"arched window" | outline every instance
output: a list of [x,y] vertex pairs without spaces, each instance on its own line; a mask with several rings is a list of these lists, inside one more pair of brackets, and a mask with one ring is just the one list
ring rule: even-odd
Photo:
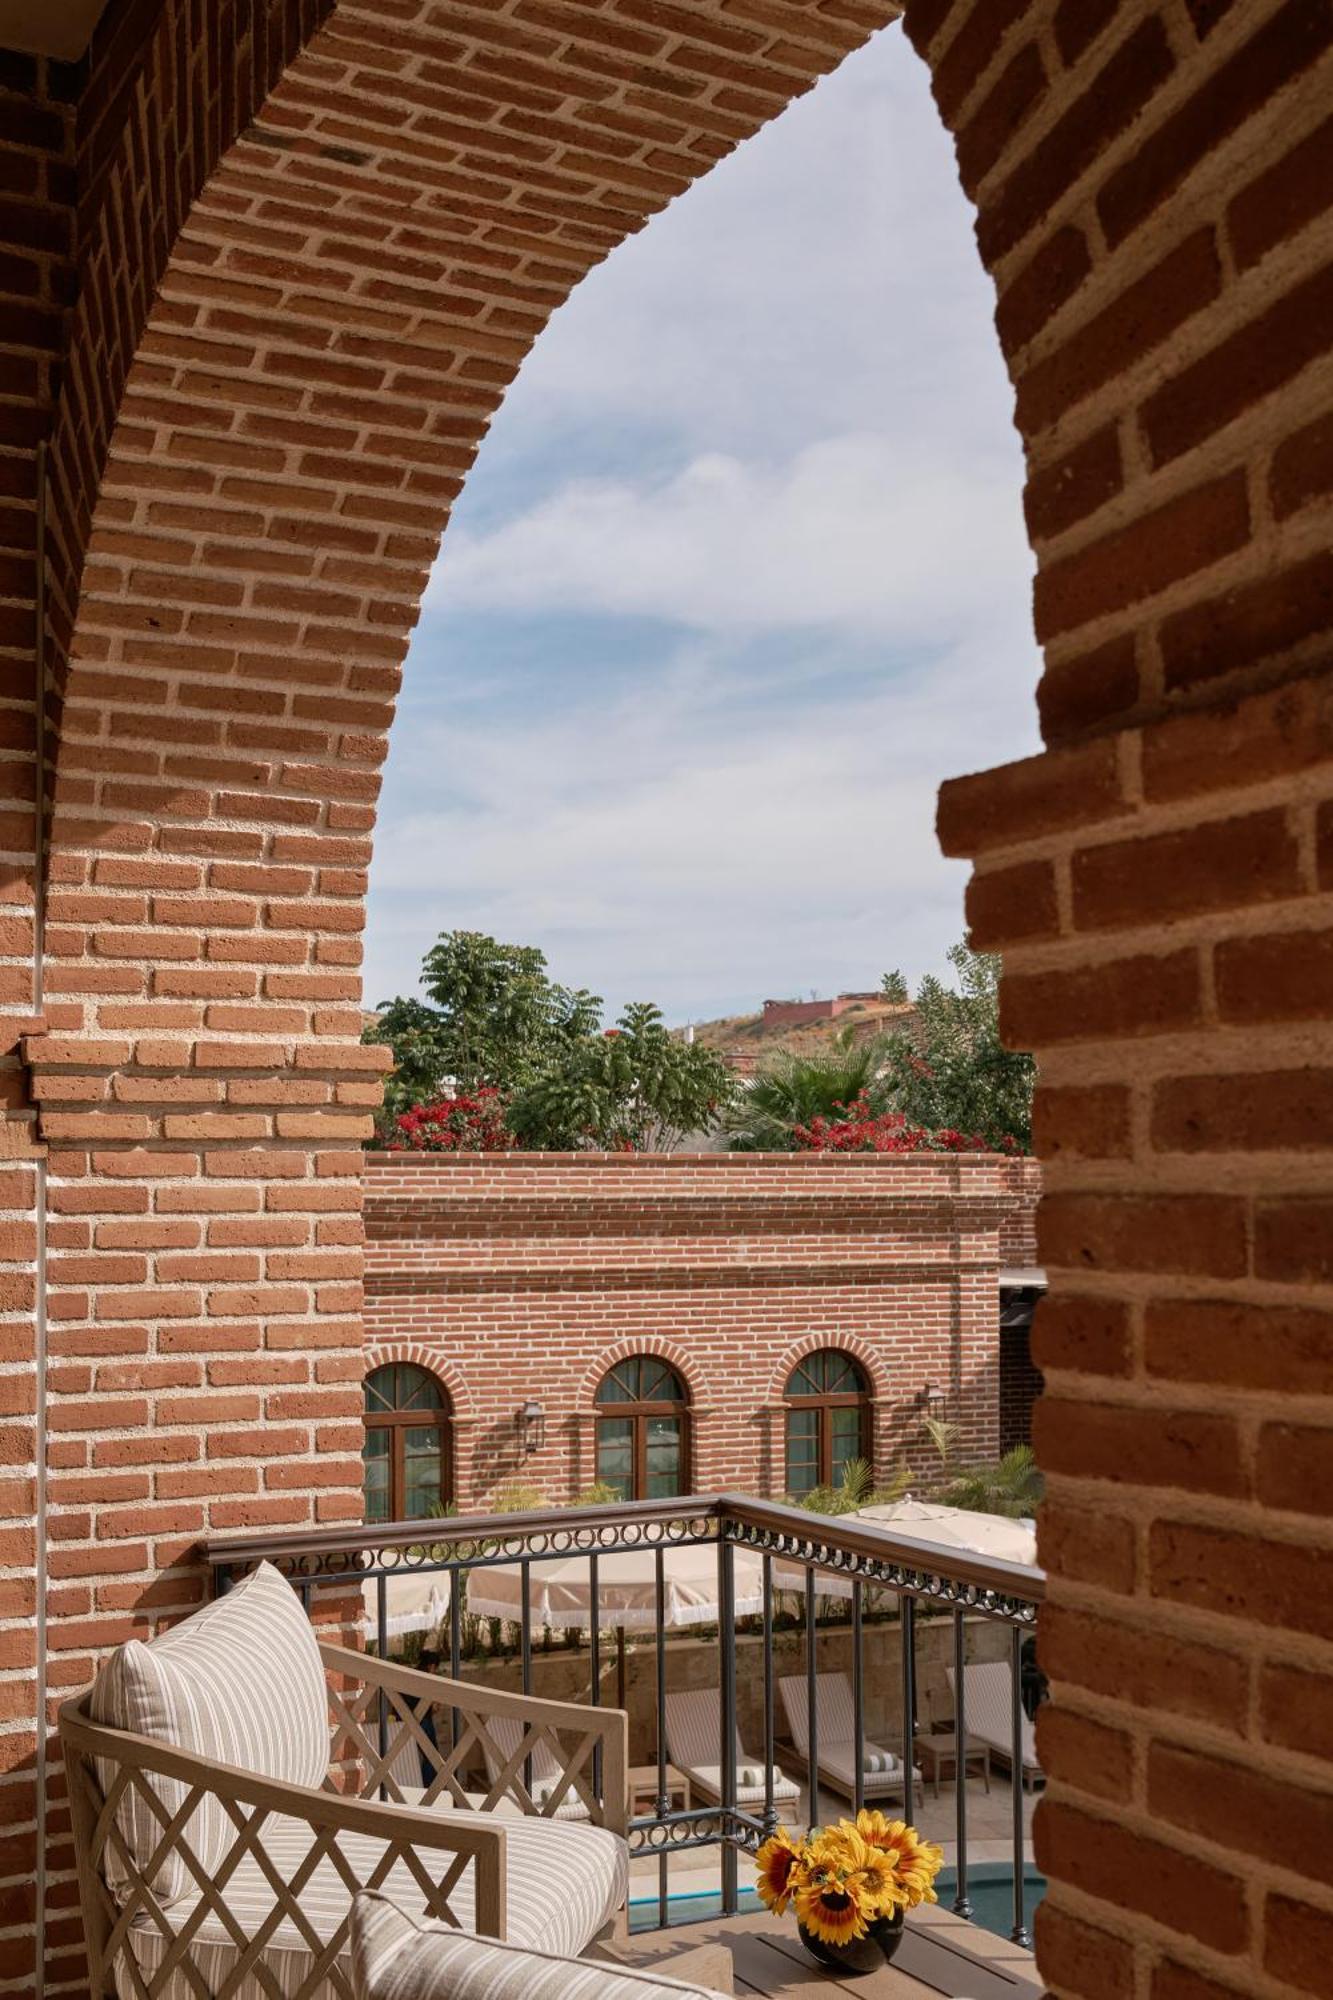
[[688,1398],[683,1380],[669,1365],[649,1354],[622,1360],[604,1376],[597,1390],[597,1478],[626,1499],[672,1497],[688,1491]]
[[821,1349],[801,1359],[785,1384],[786,1417],[785,1438],[786,1491],[793,1496],[805,1495],[817,1487],[838,1484],[848,1460],[870,1457],[868,1383],[862,1368],[848,1355],[833,1349]]
[[365,1439],[363,1447],[365,1517],[368,1522],[422,1518],[431,1514],[452,1497],[452,1478],[449,1398],[442,1384],[424,1368],[404,1363],[390,1363],[377,1368],[365,1377]]

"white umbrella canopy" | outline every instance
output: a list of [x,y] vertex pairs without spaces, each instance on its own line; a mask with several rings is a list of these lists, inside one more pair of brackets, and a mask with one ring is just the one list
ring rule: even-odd
[[1037,1559],[1035,1528],[1031,1522],[937,1503],[918,1502],[909,1496],[900,1501],[858,1509],[854,1517],[886,1527],[902,1539],[918,1540],[940,1547],[953,1547],[1033,1567]]
[[[598,1626],[631,1630],[657,1626],[656,1548],[644,1548],[598,1557]],[[669,1629],[718,1622],[718,1570],[716,1542],[664,1546],[664,1622]],[[528,1587],[532,1626],[563,1630],[590,1626],[592,1619],[592,1594],[588,1554],[576,1553],[549,1560],[532,1559]],[[522,1617],[523,1573],[518,1563],[474,1568],[468,1575],[468,1611],[518,1622]],[[733,1553],[736,1616],[756,1615],[763,1610],[761,1558],[738,1549]]]
[[[447,1573],[407,1571],[386,1576],[386,1635],[391,1638],[414,1632],[435,1630],[448,1615],[450,1600],[450,1581]],[[369,1578],[362,1583],[363,1609],[361,1628],[364,1637],[373,1642],[378,1637],[378,1581]]]
[[[899,1501],[863,1507],[840,1518],[846,1521],[862,1521],[886,1528],[900,1542],[919,1542],[924,1550],[951,1548],[1030,1566],[1036,1565],[1036,1534],[1032,1522],[934,1503],[916,1501],[909,1495]],[[830,1572],[814,1571],[816,1595],[849,1599],[852,1593],[851,1579]],[[776,1565],[774,1583],[784,1590],[805,1590],[805,1570]]]

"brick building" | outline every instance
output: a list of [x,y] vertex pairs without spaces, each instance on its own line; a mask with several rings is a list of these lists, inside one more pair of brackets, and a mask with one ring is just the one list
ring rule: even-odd
[[762,1011],[762,1022],[766,1027],[803,1025],[819,1021],[832,1021],[840,1019],[849,1013],[881,1002],[883,995],[877,990],[841,994],[830,999],[792,1000],[764,999]]
[[[87,1991],[51,1708],[118,1641],[198,1602],[202,1535],[357,1521],[362,1507],[360,1142],[378,1086],[360,1037],[360,933],[375,802],[397,681],[440,534],[493,412],[548,317],[594,264],[901,10],[889,0],[375,0],[9,0],[0,65],[0,960],[6,1160],[0,1176],[0,1815],[0,1990]],[[1036,1320],[1047,1598],[1039,1640],[1056,1695],[1041,1723],[1041,1971],[1059,2000],[1282,2000],[1330,1991],[1333,1622],[1329,1542],[1333,911],[1331,193],[1333,18],[1326,0],[905,0],[903,28],[924,61],[971,200],[1027,458],[1043,752],[944,787],[940,842],[976,866],[967,905],[973,943],[1003,952],[1005,1032],[1039,1057],[1040,1249],[1052,1289]]]
[[[840,1457],[865,1455],[882,1478],[903,1458],[927,1471],[935,1461],[920,1424],[927,1412],[958,1422],[968,1454],[994,1457],[1000,1434],[1000,1308],[1004,1270],[1033,1262],[1037,1163],[975,1155],[864,1156],[514,1154],[431,1156],[366,1155],[366,1371],[397,1361],[425,1368],[442,1384],[448,1414],[443,1497],[483,1510],[498,1483],[521,1480],[553,1500],[570,1500],[599,1477],[617,1479],[636,1427],[660,1436],[656,1491],[730,1489],[774,1495],[837,1473]],[[613,1366],[649,1354],[665,1364],[641,1421],[624,1398],[596,1400]],[[842,1357],[826,1423],[818,1412],[827,1364],[792,1385],[797,1365],[830,1352]]]

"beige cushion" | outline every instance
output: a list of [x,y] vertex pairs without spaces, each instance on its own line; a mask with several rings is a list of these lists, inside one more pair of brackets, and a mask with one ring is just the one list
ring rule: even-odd
[[399,1900],[374,1891],[356,1896],[352,1912],[352,1967],[356,2000],[720,2000],[716,1992],[649,1968],[618,1967],[510,1943],[502,1945],[452,1930],[434,1921],[426,1921]]
[[[89,1713],[98,1722],[261,1775],[312,1787],[322,1786],[329,1766],[330,1728],[325,1676],[314,1633],[294,1591],[274,1567],[264,1562],[228,1592],[148,1644],[131,1639],[105,1662],[89,1694]],[[188,1821],[184,1834],[206,1875],[214,1875],[235,1839],[235,1828],[216,1798],[205,1796]],[[147,1865],[164,1830],[147,1799],[127,1793],[117,1809],[117,1825],[140,1871]],[[153,1892],[167,1902],[188,1894],[195,1885],[187,1864],[175,1853],[154,1871]],[[146,1779],[170,1817],[184,1802],[187,1790],[179,1780]],[[114,1887],[127,1880],[124,1865],[109,1847],[106,1873]],[[105,1792],[113,1782],[117,1765],[99,1763],[99,1780]]]
[[[314,1834],[304,1822],[275,1815],[262,1829],[262,1858],[252,1850],[234,1863],[220,1891],[226,1918],[209,1905],[187,1948],[188,1965],[178,1965],[151,1985],[172,1944],[148,1914],[137,1914],[130,1928],[130,1943],[141,1974],[156,2000],[193,2000],[225,1992],[228,2000],[273,2000],[299,1994],[302,2000],[348,2000],[351,1975],[346,1935],[335,1945],[358,1885],[374,1881],[386,1851],[380,1839],[344,1832],[337,1834],[338,1862],[322,1857],[306,1871]],[[574,1957],[612,1919],[627,1895],[628,1859],[624,1840],[606,1829],[545,1818],[504,1818],[506,1928],[510,1939]],[[402,1911],[421,1916],[425,1899],[408,1863],[398,1861],[382,1880]],[[462,1930],[475,1927],[474,1870],[468,1866],[448,1893],[450,1906]],[[422,1848],[414,1857],[423,1875],[438,1883],[457,1863],[454,1852]],[[297,1884],[298,1913],[274,1920],[276,1900],[269,1871],[285,1884]],[[170,1921],[177,1932],[193,1924],[199,1896],[174,1904]],[[229,1985],[242,1959],[242,1942],[264,1936],[257,1964]],[[436,1807],[434,1812],[475,1826],[478,1815],[464,1810],[451,1814]],[[122,2000],[144,2000],[121,1973]],[[333,1971],[318,1975],[319,1961],[332,1944]]]

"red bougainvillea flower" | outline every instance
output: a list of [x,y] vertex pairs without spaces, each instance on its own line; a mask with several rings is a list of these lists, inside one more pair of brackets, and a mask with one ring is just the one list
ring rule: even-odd
[[504,1123],[505,1096],[497,1087],[480,1085],[473,1093],[441,1098],[399,1114],[395,1121],[396,1136],[390,1143],[390,1151],[413,1150],[433,1152],[469,1152],[510,1150],[517,1142]]
[[995,1152],[1018,1155],[1022,1149],[1009,1134],[994,1142],[978,1133],[967,1134],[955,1128],[929,1129],[910,1125],[901,1112],[871,1113],[863,1098],[847,1109],[854,1115],[834,1120],[820,1115],[792,1129],[796,1150],[820,1152],[908,1154],[926,1152]]

